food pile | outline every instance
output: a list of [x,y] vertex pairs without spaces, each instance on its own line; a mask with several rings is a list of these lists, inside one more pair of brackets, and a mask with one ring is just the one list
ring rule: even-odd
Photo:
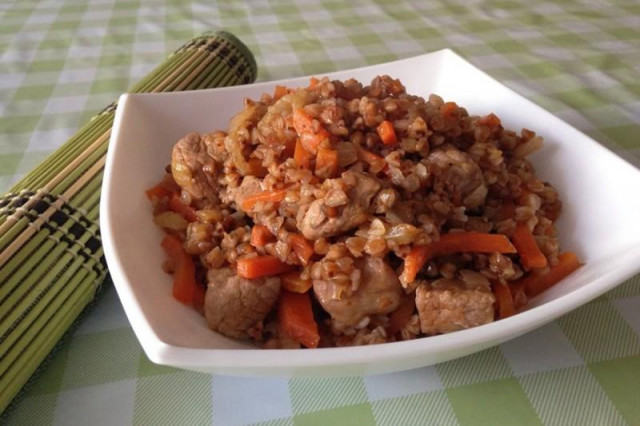
[[174,145],[170,167],[161,183],[146,191],[154,206],[154,222],[167,232],[162,244],[169,257],[163,267],[174,276],[173,296],[203,312],[211,329],[233,338],[250,338],[264,348],[330,347],[399,341],[471,328],[513,315],[532,297],[551,286],[580,266],[574,253],[560,253],[554,222],[562,210],[558,194],[550,184],[537,178],[527,156],[541,147],[543,139],[525,128],[519,134],[504,128],[496,115],[472,116],[462,107],[432,94],[426,99],[408,94],[400,81],[381,75],[366,86],[355,80],[337,81],[311,78],[310,86],[296,89],[277,86],[273,94],[264,94],[259,101],[246,99],[243,108],[230,122],[227,130],[203,135],[190,133]]

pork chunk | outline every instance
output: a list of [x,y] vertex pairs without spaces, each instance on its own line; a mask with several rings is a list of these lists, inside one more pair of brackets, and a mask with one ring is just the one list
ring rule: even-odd
[[216,179],[216,162],[207,152],[207,148],[203,138],[197,133],[190,133],[176,143],[173,149],[172,154],[171,168],[173,177],[179,186],[197,200],[208,198],[215,199]]
[[416,305],[419,315],[421,331],[429,335],[452,332],[492,322],[494,318],[494,303],[495,299],[489,287],[484,285],[470,285],[463,280],[451,279],[441,279],[429,284],[421,284],[416,291]]
[[313,240],[337,235],[355,227],[367,220],[374,196],[381,188],[379,183],[374,179],[362,173],[350,171],[346,171],[341,176],[348,198],[347,203],[339,208],[339,214],[335,217],[329,217],[325,214],[326,208],[325,199],[316,199],[305,208],[301,208],[297,216],[297,227],[307,239]]
[[340,292],[336,290],[336,284],[329,280],[314,280],[313,289],[320,303],[333,319],[347,326],[355,326],[367,316],[378,314],[387,314],[395,310],[399,305],[403,292],[397,276],[393,269],[380,258],[369,256],[356,260],[355,266],[361,271],[360,283],[356,291],[344,293],[337,297]]
[[250,280],[238,277],[229,267],[216,270],[210,270],[208,274],[208,288],[206,293],[204,310],[206,319],[210,328],[227,336],[237,338],[244,338],[250,334],[250,330],[261,326],[264,319],[271,310],[278,299],[280,291],[280,280],[277,276]]
[[433,151],[427,158],[427,163],[430,171],[434,177],[434,189],[442,188],[448,193],[455,204],[471,208],[477,207],[483,204],[487,194],[488,190],[482,171],[478,164],[466,153],[459,150],[450,145],[446,145],[441,148]]

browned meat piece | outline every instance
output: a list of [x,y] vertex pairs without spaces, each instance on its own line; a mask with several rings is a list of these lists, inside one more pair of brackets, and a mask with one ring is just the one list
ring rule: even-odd
[[209,270],[207,277],[209,282],[206,294],[204,310],[207,321],[210,328],[227,336],[237,338],[246,337],[251,334],[251,330],[262,326],[262,322],[277,301],[280,291],[280,279],[276,277],[263,278],[250,280],[238,277],[230,268],[214,270]]
[[444,278],[429,284],[421,284],[416,291],[416,305],[419,313],[420,325],[422,332],[429,335],[444,333],[465,329],[492,322],[494,318],[494,303],[495,299],[488,285],[482,284],[475,285],[461,280]]
[[172,151],[172,159],[171,164],[172,174],[176,182],[195,199],[215,199],[216,177],[216,164],[214,159],[208,155],[204,139],[197,133],[191,133],[186,136],[177,142]]
[[436,191],[443,191],[449,194],[453,202],[458,205],[463,205],[470,208],[478,207],[483,204],[488,191],[481,168],[473,160],[467,153],[458,150],[451,146],[445,146],[432,152],[427,158],[428,169],[434,177],[433,189]]
[[356,261],[356,266],[361,272],[360,283],[356,291],[350,292],[346,291],[338,297],[340,290],[334,282],[329,280],[314,280],[313,287],[316,295],[323,308],[336,320],[347,326],[355,326],[368,315],[387,314],[395,310],[399,305],[403,292],[394,270],[381,259],[376,257],[366,256]]
[[367,220],[374,196],[381,188],[379,182],[365,174],[351,171],[345,171],[340,179],[345,186],[348,199],[344,205],[338,207],[340,213],[335,217],[330,218],[325,215],[327,198],[314,200],[306,208],[302,207],[297,216],[297,227],[307,239],[313,240],[336,235],[355,227]]

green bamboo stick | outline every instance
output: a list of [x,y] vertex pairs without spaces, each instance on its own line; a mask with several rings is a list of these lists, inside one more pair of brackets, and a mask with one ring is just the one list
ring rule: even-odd
[[[38,262],[37,254],[46,254],[46,250],[50,250],[55,243],[50,240],[45,242],[44,240],[48,237],[48,231],[39,233],[33,238],[8,262],[4,268],[0,269],[0,282],[4,283],[0,288],[0,299],[3,304],[8,294],[14,290],[14,286],[23,282],[25,276],[31,272]],[[21,264],[26,266],[20,269]]]
[[87,203],[89,199],[97,193],[99,195],[102,182],[102,174],[98,173],[90,179],[84,187],[69,199],[69,204],[77,208],[84,208],[88,207]]
[[[33,348],[27,351],[26,356],[22,357],[17,357],[15,361],[0,379],[0,412],[4,410],[14,396],[24,384],[17,377],[29,377],[37,368],[44,356],[51,351],[51,350],[87,304],[93,297],[93,292],[89,286],[85,286],[82,291],[74,293],[67,299],[63,301],[72,308],[67,311],[59,311],[47,323],[41,330],[38,336],[42,336],[42,339],[38,339],[38,344],[32,344]],[[31,343],[35,343],[35,338]],[[33,355],[28,356],[29,352]]]
[[14,185],[12,191],[17,192],[23,189],[28,188],[40,187],[52,177],[59,173],[69,161],[87,148],[99,135],[103,134],[111,128],[113,121],[112,113],[100,116],[94,121],[84,126],[82,130],[85,137],[75,137],[63,146],[39,165],[22,180]]
[[29,223],[29,219],[23,218],[16,223],[4,234],[0,234],[0,251],[10,244],[20,233],[24,231]]
[[99,146],[87,156],[87,158],[65,177],[54,187],[49,191],[53,194],[59,195],[63,193],[83,175],[91,166],[104,157],[107,151],[108,145],[105,143]]
[[162,68],[159,72],[151,74],[147,81],[135,86],[130,92],[137,93],[151,92],[176,69],[191,56],[195,54],[195,52],[189,51],[185,51],[177,55],[173,56],[169,65]]
[[204,87],[214,86],[217,87],[221,87],[218,83],[223,77],[223,73],[219,71],[224,69],[226,65],[224,61],[217,59],[217,66],[212,73],[207,76],[204,82]]
[[188,62],[185,62],[184,66],[179,69],[177,76],[169,81],[162,89],[162,91],[175,91],[180,84],[185,81],[194,69],[205,59],[205,55],[193,55]]
[[184,90],[194,90],[197,88],[201,81],[215,69],[216,65],[215,56],[211,55],[201,64],[201,68],[196,71],[192,80],[185,86]]
[[30,274],[21,281],[16,280],[12,277],[7,284],[15,289],[6,299],[3,304],[3,308],[7,309],[6,314],[0,324],[0,336],[4,336],[7,332],[20,317],[22,315],[27,312],[32,304],[51,283],[45,279],[51,271],[59,272],[67,265],[60,260],[66,250],[71,248],[66,243],[56,244],[53,245],[44,243],[48,246],[51,254],[45,254],[40,262],[32,262],[42,266],[36,269],[38,272]]
[[213,63],[213,68],[210,72],[201,75],[202,84],[197,87],[201,88],[204,87],[217,86],[215,83],[215,79],[220,77],[221,71],[225,68],[226,64],[222,59],[218,58],[214,58]]
[[[33,307],[5,337],[0,345],[0,375],[5,371],[7,364],[12,362],[11,357],[7,355],[9,349],[16,348],[19,354],[30,341],[29,337],[33,335],[34,331],[28,332],[33,329],[31,325],[41,322],[45,322],[54,314],[50,307],[55,307],[55,310],[61,309],[63,302],[75,288],[68,284],[83,263],[83,258],[74,258],[70,255],[65,255],[66,259],[62,259],[65,263],[60,262],[43,277],[43,281],[48,279],[52,284],[49,288],[37,289],[39,298],[33,302]],[[52,280],[60,274],[61,276],[59,280]],[[51,310],[51,316],[45,313]],[[68,266],[66,262],[71,262]]]

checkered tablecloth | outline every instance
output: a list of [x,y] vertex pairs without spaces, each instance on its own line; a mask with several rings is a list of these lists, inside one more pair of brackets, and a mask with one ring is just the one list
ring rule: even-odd
[[[449,47],[514,90],[536,102],[638,165],[640,156],[640,3],[636,1],[589,1],[543,2],[520,0],[472,1],[344,1],[334,0],[185,2],[132,0],[4,1],[0,5],[0,190],[4,190],[73,134],[81,124],[137,81],[184,41],[206,30],[226,29],[241,38],[256,56],[261,80],[316,74],[397,59]],[[141,351],[113,289],[109,289],[27,392],[6,414],[5,420],[14,425],[237,424],[365,425],[448,424],[478,425],[519,424],[600,425],[640,424],[640,277],[635,277],[597,300],[528,335],[469,357],[422,369],[380,376],[325,379],[269,379],[221,377],[152,365]]]

